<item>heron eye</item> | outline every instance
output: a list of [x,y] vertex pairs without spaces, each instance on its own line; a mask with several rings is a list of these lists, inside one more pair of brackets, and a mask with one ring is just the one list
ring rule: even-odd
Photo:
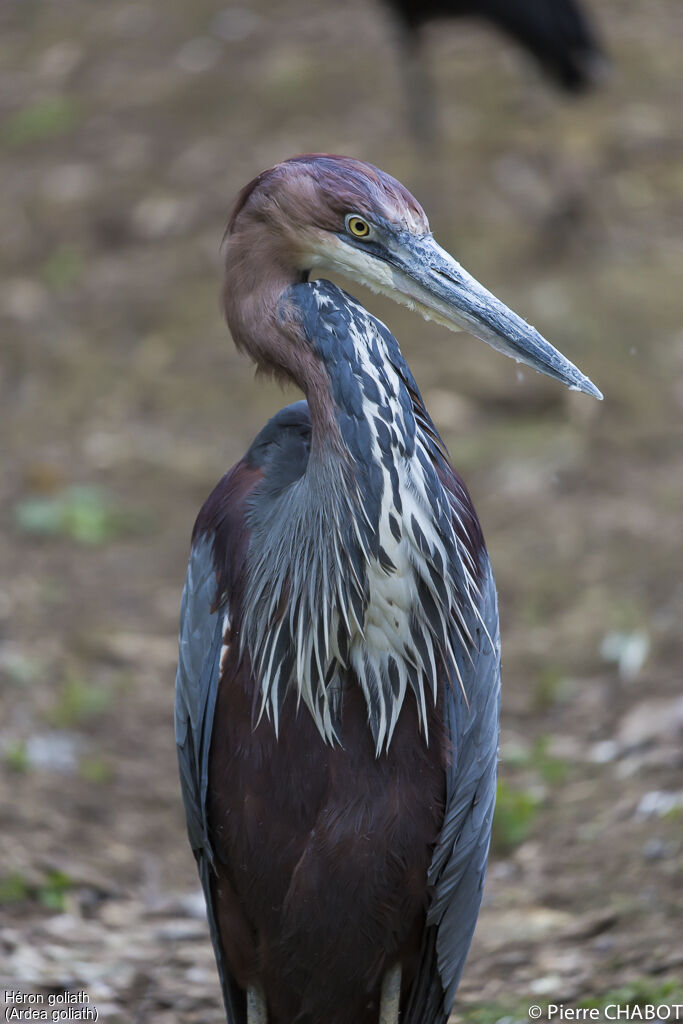
[[347,216],[346,226],[348,230],[354,237],[361,238],[367,237],[370,233],[370,226],[364,219],[356,215]]

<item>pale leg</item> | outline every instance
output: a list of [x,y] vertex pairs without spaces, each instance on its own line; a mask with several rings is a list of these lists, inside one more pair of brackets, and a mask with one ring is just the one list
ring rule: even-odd
[[267,1013],[265,997],[261,985],[250,985],[247,992],[247,1024],[267,1024]]
[[401,964],[397,964],[386,972],[382,983],[379,1024],[398,1024],[400,1003],[401,985]]

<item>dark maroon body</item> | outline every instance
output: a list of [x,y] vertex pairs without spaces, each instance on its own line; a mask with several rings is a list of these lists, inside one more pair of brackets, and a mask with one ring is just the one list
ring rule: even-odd
[[445,794],[443,747],[434,722],[429,748],[419,730],[414,705],[406,700],[388,753],[376,758],[360,688],[349,686],[344,703],[344,748],[330,748],[321,738],[307,709],[288,698],[283,709],[279,740],[267,719],[251,730],[252,680],[230,660],[220,686],[210,759],[209,814],[214,848],[219,861],[213,896],[228,968],[242,988],[258,976],[266,989],[270,1024],[377,1024],[380,986],[384,971],[399,959],[404,966],[404,985],[408,988],[417,965],[427,901],[427,875],[433,847],[442,823]]
[[217,870],[213,883],[213,900],[227,968],[242,989],[258,978],[265,988],[270,1024],[377,1024],[381,981],[385,970],[399,960],[403,966],[403,993],[409,991],[419,954],[428,899],[427,874],[444,815],[447,747],[437,705],[430,713],[428,746],[419,727],[414,699],[406,699],[388,752],[376,757],[361,689],[349,678],[343,706],[343,748],[324,743],[307,708],[288,696],[282,709],[278,736],[266,716],[253,728],[254,682],[247,659],[239,656],[240,581],[249,537],[245,522],[249,492],[262,476],[259,471],[241,462],[218,486],[200,514],[196,533],[213,533],[219,591],[230,593],[233,626],[219,688],[209,759],[208,813]]

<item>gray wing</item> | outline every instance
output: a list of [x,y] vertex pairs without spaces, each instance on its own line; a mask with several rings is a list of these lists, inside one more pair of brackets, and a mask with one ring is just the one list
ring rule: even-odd
[[175,692],[175,734],[182,792],[189,838],[197,863],[206,903],[208,920],[222,987],[228,1024],[245,1024],[243,1002],[233,981],[227,973],[213,906],[210,881],[213,868],[213,853],[209,839],[206,806],[209,752],[219,677],[221,651],[227,607],[212,611],[216,593],[216,578],[211,541],[202,536],[195,544],[191,552],[181,604],[178,663]]
[[487,557],[484,578],[481,586],[480,621],[475,619],[469,625],[476,644],[469,660],[465,655],[460,667],[467,702],[456,678],[445,689],[445,713],[447,730],[453,745],[453,755],[447,779],[447,800],[443,826],[430,868],[429,881],[432,891],[419,971],[414,983],[405,1019],[412,1024],[445,1024],[450,1013],[473,935],[482,897],[495,801],[498,746],[500,694],[500,648],[496,588]]

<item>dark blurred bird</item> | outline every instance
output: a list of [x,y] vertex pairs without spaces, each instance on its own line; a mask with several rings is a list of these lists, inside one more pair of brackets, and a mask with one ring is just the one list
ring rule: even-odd
[[195,525],[182,606],[176,696],[176,737],[189,836],[199,867],[229,1024],[398,1024],[445,1024],[472,939],[482,893],[495,797],[500,671],[496,592],[479,522],[392,334],[353,298],[326,279],[309,280],[310,272],[331,269],[368,285],[455,329],[462,327],[509,355],[579,390],[601,397],[592,383],[535,331],[479,284],[433,240],[423,209],[399,182],[370,165],[349,158],[315,155],[293,158],[259,175],[239,195],[226,232],[225,312],[234,341],[262,370],[299,386],[307,397],[274,416],[204,504]]
[[403,46],[404,73],[407,80],[409,110],[418,138],[433,133],[434,109],[431,84],[421,49],[421,30],[426,23],[438,20],[464,17],[482,20],[492,25],[515,42],[533,58],[551,80],[567,93],[579,93],[591,87],[603,76],[606,65],[605,53],[587,13],[578,0],[385,0],[397,18]]

